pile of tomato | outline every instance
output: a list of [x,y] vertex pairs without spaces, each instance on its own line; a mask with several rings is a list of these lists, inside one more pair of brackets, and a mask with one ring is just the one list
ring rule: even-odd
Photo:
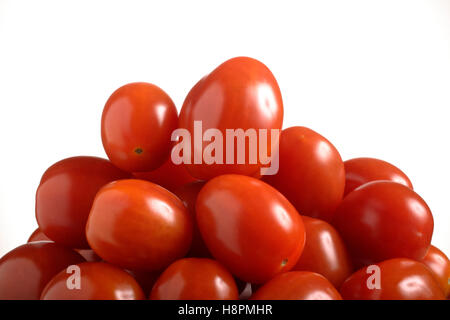
[[[107,100],[101,119],[101,138],[109,160],[87,156],[68,158],[55,163],[44,172],[36,193],[36,217],[39,227],[30,237],[28,243],[14,249],[0,259],[0,299],[163,299],[167,300],[224,299],[304,300],[319,299],[446,299],[449,294],[450,262],[443,252],[431,245],[434,218],[425,201],[414,191],[410,179],[396,166],[376,158],[357,158],[344,161],[332,143],[313,130],[300,126],[283,129],[283,104],[280,90],[271,70],[255,59],[239,57],[226,61],[200,80],[189,92],[179,114],[171,98],[160,87],[147,83],[131,83],[117,89]],[[258,146],[276,147],[280,168],[274,175],[262,175],[263,161],[259,152],[256,163],[249,160],[211,163],[190,161],[175,165],[172,157],[178,141],[172,136],[176,129],[184,129],[192,135],[190,156],[182,155],[188,161],[212,146],[223,146],[225,141],[196,138],[194,121],[201,121],[203,131],[213,129],[225,136],[228,129],[282,130],[278,137],[268,139]],[[236,149],[225,149],[231,159],[237,159]],[[250,155],[250,137],[241,146]],[[218,158],[219,147],[212,154]]]

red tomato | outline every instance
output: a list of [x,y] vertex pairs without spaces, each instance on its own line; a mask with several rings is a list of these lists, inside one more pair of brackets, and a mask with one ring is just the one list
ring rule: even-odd
[[[79,271],[64,270],[57,274],[47,285],[44,289],[41,296],[41,300],[141,300],[145,299],[144,293],[136,281],[131,275],[119,268],[102,262],[86,262],[77,265]],[[79,275],[79,288],[75,287],[78,281],[74,279]],[[69,289],[68,284],[74,285]]]
[[282,131],[280,139],[279,154],[280,167],[277,175],[266,176],[262,179],[269,183],[287,197],[300,214],[330,221],[333,213],[343,197],[345,178],[344,165],[337,149],[326,139],[317,133],[305,127],[292,127]]
[[303,250],[305,239],[305,231],[301,217],[295,209],[283,195],[262,181],[250,177],[238,175],[223,175],[210,180],[199,193],[196,204],[197,223],[203,238],[212,255],[236,276],[242,280],[253,283],[262,283],[274,277],[276,274],[290,270],[296,263]]
[[334,215],[333,224],[343,238],[355,263],[358,267],[397,257],[403,257],[418,260],[423,258],[429,248],[433,230],[433,218],[430,210],[422,198],[408,187],[397,183],[385,181],[377,181],[363,185],[352,192],[344,199]]
[[396,182],[404,185],[412,189],[413,189],[412,183],[406,175],[399,169],[393,165],[385,161],[373,158],[354,158],[344,162],[345,170],[345,189],[344,196],[358,187],[368,182],[384,180]]
[[104,185],[112,181],[129,177],[129,174],[117,168],[109,161],[101,158],[81,156],[65,159],[56,163],[46,170],[42,178],[36,194],[36,216],[39,227],[45,235],[57,243],[74,248],[88,248],[85,233],[85,226],[93,200],[98,190]]
[[150,297],[151,300],[237,300],[239,296],[238,290],[233,277],[224,267],[214,260],[203,258],[185,258],[172,263],[160,276],[152,289]]
[[423,263],[431,270],[433,275],[443,291],[445,296],[448,297],[450,293],[450,262],[447,256],[440,250],[432,245],[431,245],[426,255],[421,261]]
[[[225,164],[227,155],[226,140],[226,129],[255,129],[258,136],[258,129],[268,129],[267,150],[271,151],[271,146],[279,142],[270,140],[270,129],[281,129],[283,118],[283,106],[281,93],[275,78],[268,68],[263,64],[255,59],[244,57],[237,57],[224,62],[209,74],[200,80],[191,90],[187,96],[181,109],[179,125],[189,131],[191,136],[192,163],[186,165],[188,170],[194,177],[204,180],[223,174],[234,173],[249,175],[257,174],[261,165],[261,160],[258,152],[256,163],[252,164],[249,160],[249,143],[245,142],[245,147],[237,150],[237,143],[234,144],[235,148],[229,151],[234,150],[234,164]],[[194,164],[194,154],[195,150],[202,158],[205,148],[211,142],[203,142],[202,148],[194,148],[194,121],[202,121],[203,132],[212,128],[220,130],[223,137],[223,164],[214,163],[210,164]],[[244,164],[238,164],[237,159],[238,152],[245,152],[246,160]]]
[[84,260],[79,254],[72,250],[51,242],[42,242],[29,243],[18,247],[8,253],[0,259],[0,300],[39,300],[42,290],[52,277],[62,270],[69,266],[83,262]]
[[302,254],[293,270],[300,270],[316,272],[322,275],[326,278],[338,289],[343,281],[352,274],[353,270],[351,260],[343,241],[339,234],[331,225],[324,221],[318,219],[302,216],[306,232],[305,247]]
[[339,293],[327,279],[321,275],[313,272],[301,271],[291,271],[278,275],[263,285],[255,292],[251,298],[253,300],[342,300],[342,299]]
[[171,135],[178,125],[178,117],[176,107],[168,95],[160,88],[152,84],[140,82],[125,85],[116,90],[107,101],[103,111],[101,124],[102,142],[109,159],[118,167],[129,172],[138,172],[155,170],[167,160],[172,146]]
[[53,241],[45,235],[40,228],[37,228],[30,236],[27,241],[27,243],[31,242],[44,241]]
[[113,182],[107,185],[100,190],[95,198],[87,224],[86,229],[87,238],[92,249],[104,260],[127,269],[151,271],[159,270],[186,254],[190,247],[192,236],[192,220],[187,210],[181,201],[169,191],[157,185],[147,181],[130,179]]
[[146,297],[148,297],[153,287],[160,275],[161,275],[162,271],[158,270],[159,271],[149,271],[151,272],[136,270],[126,270],[127,272],[133,276],[138,283],[142,289]]
[[[340,290],[342,297],[346,300],[441,300],[445,298],[441,289],[431,273],[424,264],[409,259],[401,258],[397,258],[384,261],[378,264],[379,269],[379,273],[367,267],[362,268],[347,279],[342,285]],[[378,289],[376,279],[379,275]]]

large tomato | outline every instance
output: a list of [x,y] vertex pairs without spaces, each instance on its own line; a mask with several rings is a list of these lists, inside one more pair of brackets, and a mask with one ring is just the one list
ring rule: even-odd
[[270,279],[279,273],[290,270],[296,263],[303,250],[305,239],[305,231],[301,217],[295,209],[284,196],[266,183],[251,177],[239,175],[222,175],[211,180],[203,187],[198,196],[196,206],[197,222],[204,241],[212,255],[235,275],[242,280],[253,283],[262,283]]
[[[204,180],[223,174],[234,173],[248,175],[257,175],[261,165],[261,159],[258,151],[256,163],[250,163],[249,151],[250,151],[249,143],[245,142],[245,146],[237,148],[238,144],[235,140],[234,148],[226,149],[226,129],[256,130],[256,137],[259,133],[258,129],[268,129],[268,139],[264,145],[268,151],[279,141],[270,139],[270,129],[281,129],[283,118],[283,106],[281,93],[275,78],[268,68],[263,64],[255,59],[244,57],[237,57],[224,62],[209,74],[200,80],[191,90],[185,100],[180,113],[179,126],[189,131],[191,136],[191,164],[187,164],[188,171],[195,177]],[[210,164],[205,163],[203,156],[205,149],[211,142],[204,142],[194,147],[194,121],[201,121],[203,132],[209,129],[216,129],[221,132],[223,139],[221,146],[223,153],[223,164],[216,163]],[[245,163],[238,164],[238,153],[245,153]],[[194,153],[204,160],[202,164],[194,164]],[[233,159],[232,163],[226,163],[227,156]],[[259,136],[255,138],[259,145]],[[232,158],[231,152],[235,152]]]
[[344,190],[345,180],[344,164],[337,149],[324,137],[310,129],[303,127],[293,127],[282,130],[279,147],[279,154],[280,168],[276,175],[267,175],[263,179],[282,193],[296,208],[300,214],[330,221],[333,213],[342,199]]
[[112,181],[120,179],[128,178],[129,174],[115,167],[110,161],[104,159],[93,157],[82,156],[64,159],[56,163],[46,170],[42,177],[36,193],[36,216],[39,227],[46,236],[56,242],[74,248],[88,248],[85,233],[85,226],[93,200],[98,190],[106,184]]
[[141,180],[130,179],[112,182],[101,189],[95,198],[86,227],[86,233],[88,241],[91,247],[100,257],[106,261],[124,268],[135,270],[156,271],[165,267],[175,260],[185,255],[190,248],[192,236],[192,219],[184,205],[175,195],[163,188],[153,183]]
[[431,270],[436,280],[439,284],[444,292],[445,296],[449,296],[450,292],[450,262],[448,258],[442,251],[435,247],[436,246],[431,245],[426,255],[421,261],[423,263]]
[[430,209],[422,198],[411,189],[401,184],[387,181],[377,181],[363,185],[347,195],[337,209],[333,219],[333,224],[343,238],[355,263],[358,267],[397,257],[403,257],[418,260],[423,258],[429,248],[433,230],[433,219]]

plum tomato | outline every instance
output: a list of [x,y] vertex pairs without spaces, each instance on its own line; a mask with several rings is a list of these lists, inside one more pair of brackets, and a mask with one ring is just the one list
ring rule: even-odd
[[305,216],[302,216],[306,233],[305,246],[303,252],[293,270],[317,272],[326,278],[338,289],[343,281],[352,274],[353,270],[352,262],[342,239],[334,227],[325,221]]
[[264,176],[263,180],[270,184],[282,193],[295,207],[300,214],[324,220],[330,221],[333,213],[342,199],[345,185],[345,176],[344,165],[338,150],[326,139],[314,131],[305,127],[290,127],[282,131],[279,144],[279,170],[277,174]]
[[185,258],[172,263],[160,276],[153,287],[150,297],[151,300],[237,300],[239,296],[237,287],[233,277],[224,267],[215,260],[204,258]]
[[404,185],[412,189],[414,189],[410,180],[400,169],[385,161],[373,158],[361,157],[363,158],[355,158],[344,161],[345,171],[345,188],[344,197],[349,193],[358,187],[368,182],[384,180],[396,182]]
[[433,219],[430,209],[422,198],[412,190],[404,185],[388,181],[374,181],[366,184],[356,189],[347,195],[337,209],[333,219],[333,224],[344,240],[356,267],[360,267],[396,257],[410,258],[416,260],[423,259],[430,245],[433,231]]
[[128,178],[129,174],[115,167],[110,161],[95,157],[80,156],[65,159],[56,163],[46,170],[43,175],[36,193],[36,217],[40,229],[47,237],[60,244],[74,248],[88,248],[85,233],[85,226],[93,200],[98,190],[104,185],[115,180]]
[[144,300],[146,296],[132,275],[121,269],[112,265],[102,262],[85,262],[77,265],[78,269],[63,270],[50,280],[44,289],[41,296],[41,300]]
[[[255,162],[251,163],[249,155],[250,147],[249,138],[244,141],[243,147],[238,150],[236,140],[233,148],[227,151],[226,144],[226,130],[242,129],[245,133],[248,129],[256,130],[258,136],[259,129],[267,129],[267,140],[259,142],[257,135],[258,145],[267,143],[268,156],[274,146],[278,143],[277,139],[271,139],[271,129],[281,130],[283,118],[283,104],[280,90],[275,78],[269,69],[262,63],[257,60],[246,57],[237,57],[226,61],[198,82],[189,92],[180,111],[179,127],[186,129],[190,132],[192,148],[191,163],[185,165],[192,176],[202,180],[207,180],[219,175],[232,173],[252,176],[258,172],[261,165],[260,152],[257,153]],[[222,160],[223,164],[217,163],[208,164],[203,161],[200,165],[193,162],[195,152],[203,159],[205,148],[211,143],[203,141],[202,147],[198,146],[194,147],[194,121],[201,121],[202,133],[210,129],[217,129],[222,133],[223,139],[221,147],[223,151]],[[245,152],[245,161],[241,164],[236,160],[239,152]],[[227,156],[235,159],[228,164]]]
[[341,296],[335,288],[326,278],[319,274],[313,272],[303,271],[293,271],[284,273],[278,275],[260,287],[251,297],[252,300],[342,300]]
[[272,278],[277,274],[289,270],[295,265],[303,250],[305,239],[305,231],[301,216],[283,195],[266,183],[251,177],[240,175],[222,175],[207,182],[198,195],[196,206],[196,214],[199,230],[211,254],[231,272],[241,280],[253,283],[262,283]]
[[184,205],[174,194],[159,186],[147,181],[131,179],[113,182],[103,187],[96,195],[86,227],[86,235],[91,248],[105,261],[127,269],[149,271],[159,270],[165,267],[175,260],[184,256],[190,248],[192,237],[192,219]]
[[43,289],[48,282],[59,272],[69,266],[86,261],[78,253],[73,250],[51,242],[39,241],[41,242],[32,242],[15,248],[0,259],[0,300],[39,300]]
[[441,300],[445,298],[440,287],[427,267],[422,263],[412,260],[404,258],[396,258],[384,261],[376,265],[365,267],[359,270],[349,277],[342,285],[340,289],[340,293],[345,300]]
[[435,247],[432,244],[429,248],[427,253],[424,258],[420,261],[423,263],[431,270],[434,277],[441,287],[443,291],[445,296],[448,297],[450,293],[450,262],[448,258],[442,251]]
[[176,108],[170,97],[160,88],[150,83],[139,82],[127,84],[119,88],[109,97],[104,108],[101,121],[101,132],[103,145],[109,159],[118,167],[129,172],[139,172],[156,170],[168,159],[172,145],[171,136],[173,131],[178,127],[178,117]]

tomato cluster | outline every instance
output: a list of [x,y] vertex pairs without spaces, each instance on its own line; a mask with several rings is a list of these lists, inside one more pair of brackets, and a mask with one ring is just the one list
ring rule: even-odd
[[[444,253],[432,245],[433,217],[425,201],[414,191],[410,179],[393,164],[373,158],[358,158],[344,161],[331,142],[313,130],[300,126],[282,129],[283,105],[280,89],[271,71],[256,59],[240,57],[228,60],[200,80],[187,95],[179,115],[170,97],[159,87],[146,83],[130,83],[116,90],[106,102],[101,121],[101,135],[104,148],[109,160],[86,156],[73,157],[55,163],[44,172],[36,193],[36,218],[39,226],[26,243],[0,258],[0,299],[109,299],[244,299],[334,300],[349,299],[446,299],[449,294],[450,262]],[[264,149],[269,149],[272,161],[279,161],[276,174],[264,175]],[[244,138],[230,149],[222,137],[228,137],[230,129],[244,131]],[[250,129],[256,132],[279,132],[264,140],[257,134],[258,146],[252,149]],[[196,161],[197,157],[208,152],[221,162]],[[198,138],[196,123],[201,123],[205,136]],[[181,129],[186,130],[193,139],[184,141],[188,135],[173,134]],[[176,155],[188,161],[180,164],[172,160]],[[174,148],[182,142],[188,149]],[[251,151],[257,152],[252,162]]]

